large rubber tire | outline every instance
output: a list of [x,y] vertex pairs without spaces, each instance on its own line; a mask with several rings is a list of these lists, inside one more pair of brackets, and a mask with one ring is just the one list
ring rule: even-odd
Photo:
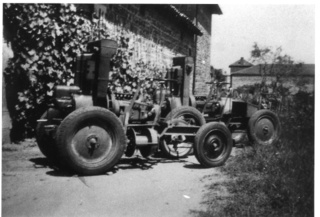
[[[187,106],[182,106],[175,109],[174,109],[166,116],[165,121],[175,120],[180,120],[189,125],[201,126],[205,124],[205,120],[203,116],[196,108]],[[163,138],[160,142],[160,147],[161,151],[165,154],[166,157],[176,159],[176,158],[180,158],[187,157],[193,151],[193,147],[191,144],[189,148],[185,146],[187,145],[182,145],[183,148],[179,148],[179,146],[174,147],[173,143],[167,142],[169,138]],[[177,123],[178,124],[182,124],[178,121]]]
[[252,143],[256,145],[272,145],[278,140],[280,136],[281,130],[280,122],[278,117],[275,113],[271,111],[266,109],[262,109],[254,113],[250,118],[248,124],[248,136]]
[[194,148],[195,156],[202,166],[207,167],[217,167],[223,165],[229,157],[231,152],[233,143],[232,142],[232,137],[230,132],[228,128],[223,123],[215,122],[211,122],[202,126],[198,131],[195,137],[195,141]]
[[57,148],[55,142],[56,133],[56,129],[53,129],[51,133],[46,133],[45,126],[48,125],[56,125],[57,128],[59,124],[59,121],[53,119],[62,119],[62,115],[60,111],[56,109],[50,108],[42,115],[40,119],[46,119],[49,121],[45,122],[40,122],[37,124],[36,131],[36,138],[38,146],[43,155],[47,157],[48,159],[52,160],[56,160],[57,156]]
[[117,116],[108,110],[100,107],[85,107],[77,110],[68,115],[62,122],[57,131],[57,144],[59,155],[62,161],[62,165],[66,168],[83,175],[96,175],[105,173],[113,167],[120,159],[124,152],[126,145],[126,136],[122,125]]

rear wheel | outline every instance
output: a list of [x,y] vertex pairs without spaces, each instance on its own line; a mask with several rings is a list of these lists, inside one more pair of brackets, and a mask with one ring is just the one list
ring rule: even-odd
[[224,124],[215,122],[211,122],[204,125],[200,128],[196,135],[195,140],[195,155],[200,164],[206,167],[215,167],[223,165],[230,155],[232,148],[232,139],[231,134],[228,128]]
[[250,139],[254,144],[261,145],[271,145],[275,143],[279,139],[281,130],[280,122],[276,114],[269,110],[263,109],[254,113],[249,120],[248,135]]
[[38,146],[43,155],[45,155],[47,158],[51,160],[55,160],[57,156],[57,148],[55,142],[56,130],[59,124],[62,119],[62,115],[60,111],[56,109],[50,108],[42,115],[37,125],[36,130],[36,138]]
[[106,109],[98,107],[85,107],[77,110],[68,115],[62,122],[57,131],[57,145],[59,154],[61,157],[63,165],[79,174],[88,175],[95,175],[104,173],[113,167],[120,159],[124,152],[126,144],[126,136],[122,125],[118,118],[111,112]]
[[[194,150],[192,145],[193,141],[186,137],[180,136],[179,138],[175,138],[175,136],[165,136],[161,139],[160,144],[161,151],[169,158],[182,158],[188,156]],[[205,120],[202,114],[196,109],[192,107],[185,106],[181,106],[173,110],[167,115],[165,120],[168,122],[171,121],[173,125],[190,125],[201,126],[205,124]]]

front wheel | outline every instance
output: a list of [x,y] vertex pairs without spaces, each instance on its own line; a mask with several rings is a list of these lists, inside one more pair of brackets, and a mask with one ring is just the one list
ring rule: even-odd
[[195,156],[202,166],[207,167],[215,167],[223,165],[230,155],[232,148],[232,137],[230,132],[228,128],[224,124],[216,122],[212,122],[204,125],[199,129],[195,137]]
[[113,167],[120,159],[124,152],[126,144],[126,136],[122,125],[118,118],[111,112],[106,109],[98,107],[85,107],[77,110],[68,115],[62,122],[57,131],[57,145],[59,154],[62,160],[62,165],[71,170],[84,175],[95,175],[104,173]]
[[261,145],[271,145],[273,144],[279,139],[280,135],[281,128],[280,126],[280,122],[276,114],[270,110],[262,109],[253,114],[249,120],[248,133],[249,138],[254,144]]

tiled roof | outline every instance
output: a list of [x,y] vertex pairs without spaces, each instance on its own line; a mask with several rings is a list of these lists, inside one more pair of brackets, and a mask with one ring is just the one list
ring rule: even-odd
[[177,20],[177,21],[182,23],[182,24],[186,25],[186,27],[195,32],[196,35],[202,36],[203,34],[199,28],[184,14],[177,9],[177,8],[172,5],[163,5],[167,11],[173,12],[175,20],[176,18]]
[[250,62],[246,61],[242,56],[239,60],[228,66],[231,67],[244,67],[253,66]]
[[209,9],[211,13],[212,14],[216,14],[221,15],[222,13],[222,11],[218,4],[201,4],[201,6],[203,6]]
[[245,75],[252,76],[257,75],[261,75],[261,72],[265,71],[269,72],[268,74],[276,73],[278,71],[291,70],[295,70],[297,71],[299,75],[310,76],[314,76],[315,74],[315,64],[300,64],[302,65],[297,64],[294,68],[290,68],[292,67],[288,65],[279,65],[275,64],[275,65],[270,64],[264,65],[265,64],[261,64],[257,65],[244,69],[231,73],[233,75],[240,75],[244,76]]

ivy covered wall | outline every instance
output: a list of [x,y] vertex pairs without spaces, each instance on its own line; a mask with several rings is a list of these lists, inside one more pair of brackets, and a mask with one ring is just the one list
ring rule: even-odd
[[[84,8],[88,11],[93,10],[95,14],[99,17],[100,23],[103,27],[108,29],[111,35],[109,36],[112,38],[122,35],[129,39],[129,46],[133,53],[129,59],[129,65],[135,65],[141,61],[150,64],[150,67],[163,72],[172,66],[172,58],[179,56],[193,56],[194,58],[195,52],[194,33],[182,26],[177,20],[172,20],[170,16],[166,16],[166,12],[155,5],[138,5],[132,4],[128,5],[106,4],[94,4],[93,8],[89,5],[76,5],[79,7]],[[190,92],[192,92],[192,84],[190,87]],[[192,76],[191,81],[192,83],[193,78]]]
[[116,81],[112,83],[111,88],[119,92],[129,92],[134,91],[137,76],[161,76],[172,63],[172,57],[184,55],[194,55],[195,51],[193,33],[187,30],[164,13],[153,6],[147,7],[139,5],[100,5],[30,4],[4,4],[4,26],[8,28],[8,33],[5,37],[11,42],[14,55],[8,63],[8,67],[4,71],[9,112],[13,120],[13,136],[15,140],[33,135],[36,122],[52,98],[53,87],[58,84],[72,84],[74,75],[73,71],[76,55],[85,51],[87,42],[105,38],[117,40],[119,47],[115,56],[112,61],[112,78]]
[[118,34],[123,33],[130,39],[130,46],[133,48],[134,54],[131,61],[136,62],[140,60],[146,62],[151,62],[159,67],[170,67],[172,64],[172,58],[177,56],[188,55],[192,55],[195,49],[192,32],[188,31],[180,25],[176,20],[172,20],[156,7],[158,6],[142,5],[103,5],[95,4],[94,9],[95,13],[99,15],[111,33],[111,37]]

